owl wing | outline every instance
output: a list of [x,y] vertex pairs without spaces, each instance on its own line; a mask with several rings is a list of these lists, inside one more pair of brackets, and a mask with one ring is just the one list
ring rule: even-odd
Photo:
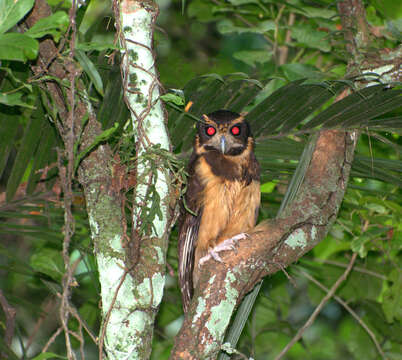
[[[185,204],[182,204],[181,213],[181,218],[179,230],[179,238],[178,242],[179,248],[179,280],[182,296],[183,307],[185,312],[187,311],[193,292],[193,281],[192,277],[194,266],[194,256],[202,214],[202,210],[200,198],[202,195],[202,186],[199,180],[193,172],[193,165],[196,161],[190,161],[189,171],[190,175],[188,183],[188,186],[185,197]],[[189,209],[197,215],[191,214],[187,209]]]

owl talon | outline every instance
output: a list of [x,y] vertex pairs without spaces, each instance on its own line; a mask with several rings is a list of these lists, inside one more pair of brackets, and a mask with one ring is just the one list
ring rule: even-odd
[[249,235],[245,233],[241,233],[237,235],[236,235],[231,238],[225,240],[217,245],[212,249],[209,250],[208,254],[203,257],[199,260],[199,265],[201,266],[210,259],[212,258],[216,261],[221,263],[223,262],[221,258],[218,253],[222,251],[235,250],[236,250],[235,243],[239,240],[247,238]]

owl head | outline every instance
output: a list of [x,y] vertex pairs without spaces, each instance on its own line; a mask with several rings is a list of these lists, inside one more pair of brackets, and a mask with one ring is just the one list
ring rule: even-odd
[[202,119],[197,125],[197,144],[202,152],[207,151],[212,151],[220,153],[223,155],[236,156],[242,154],[245,149],[252,147],[253,141],[249,125],[242,115],[228,110],[219,110],[206,115],[202,115]]

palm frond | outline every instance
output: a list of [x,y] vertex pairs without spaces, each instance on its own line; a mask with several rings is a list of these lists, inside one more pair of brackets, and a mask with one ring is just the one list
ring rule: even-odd
[[[169,112],[169,128],[173,145],[177,152],[188,151],[191,147],[195,130],[194,123],[202,114],[221,108],[239,112],[248,111],[246,115],[256,139],[256,155],[262,167],[262,182],[278,178],[289,178],[295,169],[307,140],[307,135],[323,129],[364,129],[369,132],[384,131],[402,132],[402,119],[397,110],[402,107],[402,90],[397,87],[391,88],[381,84],[368,87],[354,92],[340,101],[334,102],[336,95],[348,86],[352,88],[350,81],[329,81],[321,83],[308,83],[303,79],[288,83],[260,101],[265,91],[259,85],[247,78],[238,79],[229,76],[224,78],[214,76],[194,78],[184,88],[185,101],[193,103],[188,112],[171,108]],[[352,176],[388,181],[400,186],[400,161],[396,160],[369,159],[357,156],[352,169]]]

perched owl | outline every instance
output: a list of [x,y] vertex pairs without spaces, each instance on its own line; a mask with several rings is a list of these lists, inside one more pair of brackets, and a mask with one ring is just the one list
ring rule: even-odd
[[240,233],[246,232],[255,226],[257,219],[260,200],[259,166],[253,151],[254,144],[249,125],[241,115],[227,110],[220,110],[203,116],[201,121],[197,125],[197,132],[193,152],[188,164],[189,181],[182,208],[179,233],[179,278],[182,294],[184,311],[187,311],[194,289],[198,282],[200,266],[200,260],[210,253],[215,257],[212,250],[224,241]]

